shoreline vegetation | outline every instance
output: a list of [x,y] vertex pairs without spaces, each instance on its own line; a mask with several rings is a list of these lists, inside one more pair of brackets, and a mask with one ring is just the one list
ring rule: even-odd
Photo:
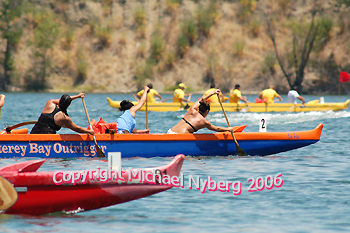
[[350,83],[339,83],[339,71],[350,72],[350,43],[348,39],[350,35],[350,0],[269,0],[265,1],[247,0],[100,0],[2,0],[0,4],[0,92],[19,92],[34,91],[43,92],[134,93],[150,82],[159,93],[171,93],[176,87],[177,83],[183,82],[187,85],[186,93],[202,93],[213,83],[226,94],[239,82],[243,94],[257,94],[270,85],[274,85],[279,94],[287,93],[291,87],[298,86],[302,94],[339,94],[344,95],[350,93]]

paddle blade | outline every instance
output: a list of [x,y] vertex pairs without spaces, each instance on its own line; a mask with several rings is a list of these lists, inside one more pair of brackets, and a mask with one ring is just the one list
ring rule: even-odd
[[1,176],[0,177],[0,210],[6,210],[16,203],[18,196],[17,192],[13,186],[8,180]]
[[247,154],[239,145],[233,133],[231,131],[231,134],[236,145],[236,149],[238,157],[239,156],[247,156]]
[[93,134],[93,137],[94,141],[97,154],[98,158],[99,157],[105,158],[106,156],[105,155],[99,146],[98,145],[95,137]]
[[106,157],[102,150],[100,148],[97,144],[95,144],[96,148],[96,150],[98,157],[102,157],[105,158]]
[[240,156],[247,156],[246,152],[238,145],[236,144],[237,155]]

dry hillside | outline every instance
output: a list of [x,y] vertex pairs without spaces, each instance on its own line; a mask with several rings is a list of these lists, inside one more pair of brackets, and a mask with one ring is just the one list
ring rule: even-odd
[[[26,1],[34,10],[24,11],[14,24],[21,22],[23,33],[14,52],[14,69],[12,73],[10,90],[15,91],[27,90],[41,82],[45,82],[44,90],[57,92],[74,91],[107,92],[133,92],[150,81],[159,92],[170,91],[178,81],[183,81],[190,91],[202,91],[208,88],[210,82],[215,82],[222,90],[227,91],[239,82],[244,93],[255,93],[270,85],[275,85],[281,93],[286,92],[289,88],[276,57],[273,45],[266,31],[266,20],[272,20],[275,32],[277,45],[281,58],[289,71],[288,61],[293,45],[293,34],[300,33],[298,43],[302,44],[311,20],[311,11],[316,7],[320,9],[316,16],[321,25],[319,30],[327,29],[322,35],[317,37],[306,68],[303,84],[305,93],[325,92],[333,93],[338,89],[329,87],[337,83],[339,69],[350,72],[350,60],[348,55],[350,51],[348,8],[344,6],[335,8],[332,1],[306,1],[278,0],[258,1],[250,0],[222,1],[168,0],[57,0],[43,1]],[[58,32],[43,53],[35,54],[42,48],[40,44],[35,45],[36,31],[41,25],[49,27],[51,20]],[[343,92],[350,92],[350,87],[346,82],[343,86]],[[0,49],[5,50],[6,42],[3,38],[0,42]],[[45,66],[44,78],[39,78]],[[326,70],[327,64],[335,64]],[[5,60],[0,54],[0,61]],[[4,72],[1,66],[0,75]]]

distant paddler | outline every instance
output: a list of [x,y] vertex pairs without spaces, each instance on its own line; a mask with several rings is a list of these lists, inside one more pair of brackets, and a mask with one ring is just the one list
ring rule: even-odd
[[[206,91],[205,92],[202,97],[204,97],[211,94],[212,93],[216,90],[216,86],[213,82],[210,86],[210,87],[211,88]],[[209,97],[207,101],[210,103],[219,103],[218,97],[217,95],[213,95]],[[220,94],[220,98],[223,103],[226,100],[223,94],[221,92]]]
[[297,104],[297,99],[301,100],[302,101],[302,105],[306,104],[305,103],[305,101],[304,97],[300,96],[298,92],[298,88],[299,87],[295,86],[288,92],[288,103],[289,103]]
[[246,100],[246,96],[242,96],[240,89],[240,85],[238,84],[236,84],[234,88],[230,92],[229,99],[229,103],[234,103],[239,104],[239,100],[240,101],[247,103],[248,103],[247,98]]
[[[184,83],[179,83],[178,88],[174,91],[173,102],[174,103],[179,103],[188,102],[186,103],[190,102],[190,97],[191,99],[192,94],[185,94],[184,89],[186,89],[186,87]],[[189,96],[189,98],[187,99],[184,98],[185,96]]]
[[81,133],[88,133],[94,135],[94,131],[75,125],[67,113],[67,109],[70,105],[72,100],[79,98],[85,98],[85,93],[81,93],[74,96],[70,96],[66,94],[62,95],[60,99],[52,99],[47,102],[37,122],[34,126],[30,133],[33,134],[54,134],[62,128],[60,127],[68,128],[76,132]]
[[120,105],[119,110],[124,112],[117,120],[117,133],[119,134],[140,133],[150,133],[149,129],[141,130],[139,130],[135,129],[136,124],[136,120],[135,118],[136,112],[140,110],[145,103],[146,102],[147,92],[151,89],[147,86],[145,86],[143,91],[144,91],[137,105],[135,107],[134,105],[131,101],[127,100],[125,100],[121,101]]
[[199,130],[199,129],[206,128],[213,131],[220,132],[229,131],[233,132],[233,127],[222,127],[213,125],[207,120],[204,118],[210,113],[210,106],[207,100],[214,95],[221,94],[220,90],[216,89],[211,93],[203,97],[198,99],[189,109],[185,115],[180,121],[180,122],[166,132],[169,134],[192,133],[193,133]]
[[[162,96],[154,89],[153,88],[153,84],[149,83],[148,85],[147,83],[147,87],[149,87],[149,91],[147,95],[147,103],[150,104],[155,103],[156,101],[155,96],[156,96],[161,100],[162,100]],[[139,101],[142,96],[144,92],[144,90],[142,90],[137,93],[137,97],[138,98],[134,97]]]
[[270,86],[269,89],[266,89],[261,92],[259,96],[260,99],[262,100],[266,99],[266,103],[274,103],[274,99],[277,98],[280,100],[278,101],[282,101],[282,97],[275,91],[275,86]]

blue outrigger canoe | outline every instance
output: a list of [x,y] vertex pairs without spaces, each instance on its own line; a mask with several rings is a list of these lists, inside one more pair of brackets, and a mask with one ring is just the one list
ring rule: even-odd
[[[121,152],[123,158],[138,157],[172,157],[181,154],[195,156],[220,156],[237,155],[236,146],[230,133],[225,132],[223,133],[201,134],[97,134],[96,139],[99,146],[106,155],[110,152]],[[0,158],[27,157],[56,158],[97,157],[94,141],[91,135],[83,134],[28,134],[25,133],[21,134],[0,134]],[[324,124],[320,124],[312,130],[306,131],[274,132],[242,132],[246,125],[235,127],[235,136],[240,146],[248,155],[255,156],[265,156],[295,149],[310,145],[319,141]]]

